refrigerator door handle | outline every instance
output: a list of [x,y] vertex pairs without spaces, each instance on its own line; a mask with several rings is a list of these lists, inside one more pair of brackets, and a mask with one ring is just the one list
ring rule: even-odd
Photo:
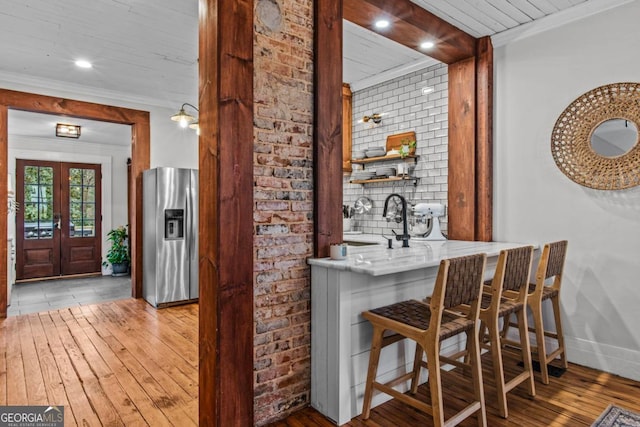
[[193,186],[189,186],[188,193],[186,200],[186,205],[188,221],[188,241],[189,259],[194,261],[197,251],[195,247],[196,238],[198,230],[195,229],[195,222],[194,217],[195,203],[193,201],[195,196]]

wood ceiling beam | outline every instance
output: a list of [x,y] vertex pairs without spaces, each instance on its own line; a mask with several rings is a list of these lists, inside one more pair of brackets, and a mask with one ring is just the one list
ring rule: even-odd
[[[377,33],[408,47],[447,64],[451,64],[463,59],[475,56],[477,39],[408,0],[343,0],[343,17],[347,20]],[[374,27],[374,22],[381,17],[385,17],[391,21],[391,26],[383,31]],[[420,43],[427,40],[435,43],[435,47],[426,52],[418,47]]]

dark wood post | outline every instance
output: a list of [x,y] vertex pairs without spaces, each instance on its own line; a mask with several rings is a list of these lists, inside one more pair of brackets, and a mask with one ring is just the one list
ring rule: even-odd
[[201,426],[252,426],[253,420],[253,185],[253,2],[246,0],[200,0],[199,49],[199,123],[201,131],[199,145],[199,285],[200,292],[199,315],[199,422]]

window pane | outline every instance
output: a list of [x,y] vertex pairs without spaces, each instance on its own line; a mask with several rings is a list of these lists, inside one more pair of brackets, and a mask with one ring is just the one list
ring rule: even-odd
[[95,187],[91,186],[93,187],[83,187],[83,200],[86,202],[91,202],[91,203],[95,202]]
[[39,201],[42,203],[47,203],[53,200],[53,187],[50,185],[40,185],[38,188],[38,192]]
[[24,216],[25,224],[27,221],[32,222],[39,220],[38,219],[38,204],[36,203],[30,202],[26,202],[24,205]]
[[84,221],[83,224],[82,232],[82,236],[87,237],[94,237],[95,235],[95,225],[94,221]]
[[74,185],[71,185],[69,189],[70,195],[70,202],[82,202],[82,191],[83,187]]
[[75,185],[81,185],[82,183],[82,169],[73,168],[69,168],[69,178],[70,184]]
[[39,168],[35,166],[26,166],[24,170],[24,183],[27,184],[37,184],[38,182],[38,170]]
[[51,201],[47,203],[43,203],[39,204],[39,217],[40,221],[52,221],[53,219],[53,202]]
[[39,186],[35,185],[25,185],[24,188],[24,201],[25,203],[30,202],[37,202],[38,200],[38,190]]
[[51,167],[40,167],[39,170],[39,178],[38,182],[41,184],[53,185],[53,168]]
[[70,219],[74,222],[78,223],[79,224],[82,220],[82,203],[77,203],[73,202],[75,203],[70,203]]
[[94,220],[95,218],[95,205],[93,204],[85,203],[83,207],[83,219],[86,220]]
[[83,185],[86,186],[95,186],[95,171],[92,169],[83,169]]

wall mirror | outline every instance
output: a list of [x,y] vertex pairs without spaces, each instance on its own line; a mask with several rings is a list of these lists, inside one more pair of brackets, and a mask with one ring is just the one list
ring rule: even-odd
[[568,178],[579,184],[590,188],[608,190],[618,190],[640,185],[640,146],[639,142],[640,112],[640,83],[615,83],[596,88],[580,96],[565,109],[556,122],[551,136],[551,150],[555,163]]
[[620,118],[607,120],[596,126],[591,135],[590,141],[591,147],[597,154],[606,157],[614,158],[628,153],[638,142],[638,130],[634,122]]

